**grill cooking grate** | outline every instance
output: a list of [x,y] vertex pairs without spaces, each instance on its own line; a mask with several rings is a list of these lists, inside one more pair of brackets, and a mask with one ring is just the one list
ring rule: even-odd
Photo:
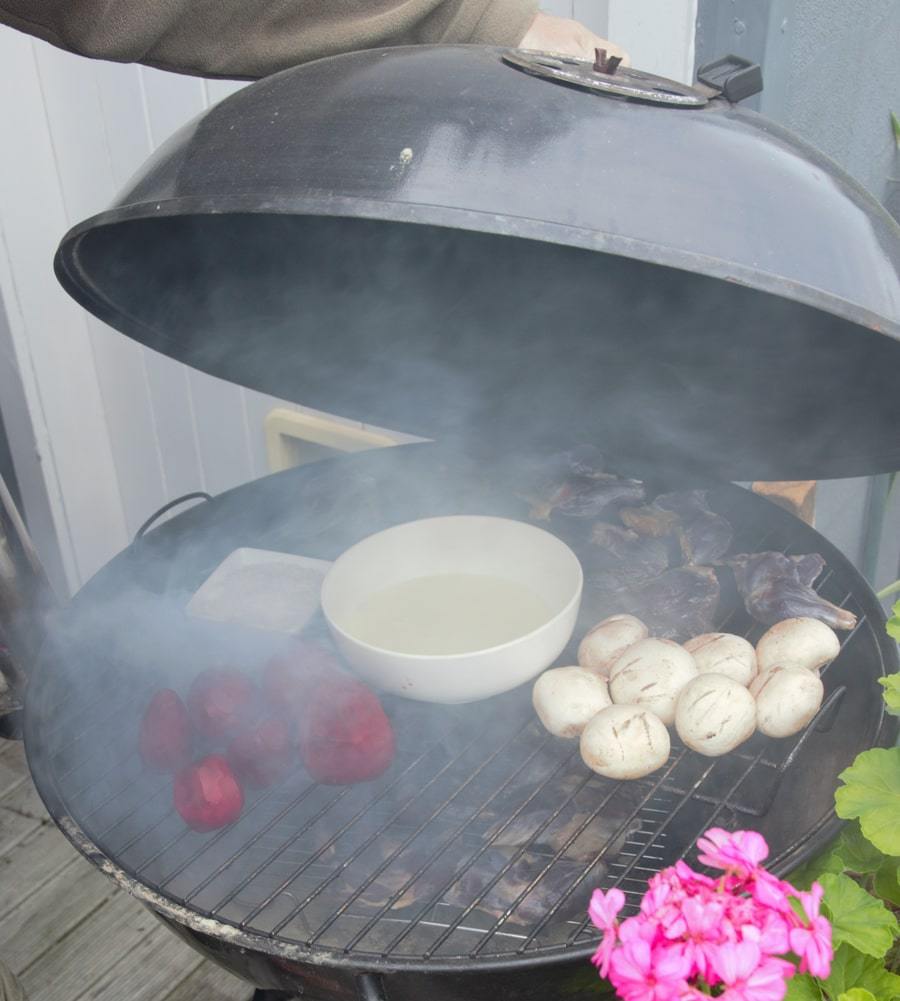
[[[548,737],[534,718],[527,690],[465,707],[431,707],[397,700],[389,703],[400,741],[397,762],[381,780],[350,788],[312,784],[301,769],[271,789],[251,793],[238,823],[207,836],[188,831],[172,808],[170,779],[143,772],[135,747],[137,726],[149,690],[134,691],[120,665],[112,661],[99,673],[104,698],[78,697],[76,686],[55,680],[53,705],[62,711],[47,713],[41,730],[42,760],[62,807],[104,852],[136,879],[196,912],[282,941],[339,953],[403,962],[558,954],[583,948],[597,939],[583,914],[591,888],[620,886],[633,910],[651,875],[689,852],[708,826],[752,826],[767,833],[777,868],[819,816],[792,819],[785,836],[765,826],[787,808],[778,799],[785,777],[819,759],[835,720],[863,699],[852,679],[859,663],[876,676],[884,670],[880,643],[844,572],[831,567],[818,586],[823,595],[857,613],[860,621],[826,674],[826,703],[809,728],[797,738],[776,742],[757,735],[730,756],[708,760],[685,749],[675,738],[666,768],[644,780],[618,784],[587,772],[574,744]],[[819,536],[754,498],[758,519],[747,524],[733,551],[779,548],[788,553],[812,551]],[[718,626],[755,640],[762,633],[737,606]],[[777,527],[790,522],[795,539]],[[726,487],[725,498],[743,491]]]

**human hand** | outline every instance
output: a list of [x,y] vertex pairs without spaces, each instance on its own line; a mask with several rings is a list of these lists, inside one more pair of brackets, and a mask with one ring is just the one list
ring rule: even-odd
[[630,65],[630,61],[626,52],[618,46],[599,36],[577,21],[544,13],[538,11],[525,35],[519,43],[519,48],[539,50],[593,60],[597,49],[605,49],[608,57],[621,57],[623,65]]

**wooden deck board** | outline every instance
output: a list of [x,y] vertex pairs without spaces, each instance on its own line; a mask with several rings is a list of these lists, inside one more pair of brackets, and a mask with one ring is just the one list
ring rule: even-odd
[[105,972],[88,990],[82,993],[70,995],[70,1001],[118,1001],[123,998],[133,1001],[155,1001],[199,967],[203,961],[199,953],[183,943],[153,918],[153,927],[139,938]]
[[42,957],[61,938],[80,925],[116,891],[112,882],[85,861],[73,857],[70,864],[11,911],[0,922],[0,955],[17,976]]
[[248,1001],[254,988],[210,963],[160,924],[141,904],[123,892],[76,853],[48,817],[29,777],[21,743],[0,741],[0,958],[17,973],[31,1001]]
[[253,993],[253,987],[245,981],[235,977],[215,964],[205,960],[194,972],[165,997],[165,1001],[249,1001]]
[[0,920],[29,896],[37,891],[63,868],[71,864],[76,856],[74,850],[53,825],[46,824],[39,826],[14,847],[0,857]]

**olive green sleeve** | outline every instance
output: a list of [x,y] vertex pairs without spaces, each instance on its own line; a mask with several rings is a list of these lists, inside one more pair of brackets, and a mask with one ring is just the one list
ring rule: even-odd
[[524,36],[537,9],[537,0],[111,0],[0,0],[0,22],[73,52],[92,57],[123,62],[139,62],[178,72],[209,76],[254,78],[324,56],[371,47],[424,43],[473,43],[515,45]]

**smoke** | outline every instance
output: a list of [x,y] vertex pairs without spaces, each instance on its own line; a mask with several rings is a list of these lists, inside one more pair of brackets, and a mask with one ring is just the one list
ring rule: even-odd
[[[67,809],[102,846],[142,878],[230,919],[340,947],[356,937],[367,946],[391,944],[383,924],[368,925],[383,907],[398,924],[424,908],[435,940],[465,909],[456,867],[472,862],[466,893],[478,902],[443,948],[468,949],[509,909],[502,933],[514,936],[561,900],[574,881],[572,849],[586,830],[592,833],[590,860],[608,856],[581,888],[602,879],[624,841],[638,837],[647,812],[634,804],[634,792],[585,775],[587,804],[569,805],[573,790],[559,775],[583,774],[570,748],[542,746],[525,691],[455,710],[386,700],[401,745],[396,767],[377,783],[344,788],[312,785],[300,766],[281,785],[250,795],[241,821],[209,836],[189,832],[171,807],[171,780],[143,769],[136,748],[141,715],[153,691],[168,686],[185,695],[194,677],[208,667],[233,666],[257,678],[268,659],[291,646],[288,638],[192,619],[184,611],[192,594],[232,550],[248,546],[330,560],[373,531],[416,518],[461,512],[527,518],[529,489],[553,451],[582,443],[598,446],[618,473],[694,485],[703,477],[812,476],[846,462],[870,463],[875,442],[887,440],[884,411],[866,404],[889,389],[886,341],[825,313],[729,282],[562,244],[443,227],[419,222],[411,208],[409,222],[397,223],[341,216],[217,215],[162,218],[98,228],[81,241],[82,262],[130,335],[205,371],[309,406],[438,440],[325,462],[242,487],[167,523],[104,569],[62,616],[29,699],[39,781],[55,785]],[[478,854],[504,817],[512,819],[520,840]],[[425,925],[405,942],[410,955],[429,947]],[[557,809],[562,833],[538,828]],[[565,922],[549,923],[547,936],[566,934]],[[307,634],[328,641],[320,618]],[[425,906],[444,887],[443,904]],[[349,905],[331,922],[337,900]]]

